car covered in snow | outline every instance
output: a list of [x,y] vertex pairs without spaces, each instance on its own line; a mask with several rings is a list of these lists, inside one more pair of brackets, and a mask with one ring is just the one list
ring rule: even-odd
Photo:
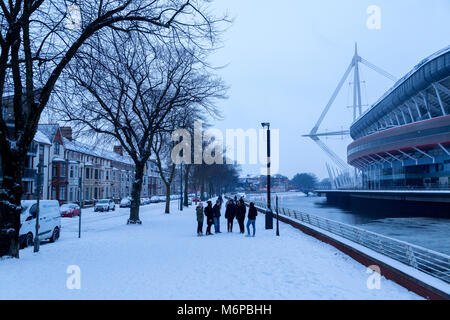
[[[61,227],[61,217],[59,203],[55,200],[41,200],[39,204],[39,240],[50,240],[52,243],[59,239]],[[37,209],[37,200],[25,200],[21,202],[22,208],[20,219],[21,226],[19,232],[19,239],[20,247],[23,248],[33,245],[36,227]]]
[[113,200],[109,199],[102,199],[97,202],[94,207],[94,212],[109,212],[110,210],[115,211],[115,203]]
[[156,203],[160,202],[160,197],[158,196],[152,196],[150,199],[150,203]]
[[72,217],[79,216],[80,214],[80,208],[77,204],[71,203],[67,203],[69,204],[65,204],[61,205],[60,209],[61,217]]
[[129,208],[131,205],[131,200],[129,198],[125,198],[121,200],[120,204],[120,208]]

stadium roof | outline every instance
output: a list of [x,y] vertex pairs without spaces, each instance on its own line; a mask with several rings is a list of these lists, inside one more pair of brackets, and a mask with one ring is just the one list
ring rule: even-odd
[[450,76],[450,46],[445,47],[447,48],[442,49],[423,60],[401,79],[389,90],[358,119],[352,124],[350,129],[352,138],[355,138],[362,131],[369,126],[376,122],[385,115],[393,111],[395,108],[404,103],[414,95],[430,86],[431,84]]

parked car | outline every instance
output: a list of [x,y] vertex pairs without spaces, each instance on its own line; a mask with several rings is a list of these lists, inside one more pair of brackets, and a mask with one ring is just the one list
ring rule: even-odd
[[[39,236],[40,240],[49,240],[53,242],[57,241],[60,237],[61,223],[61,215],[58,201],[54,200],[41,200],[39,204],[39,230],[40,232]],[[37,212],[37,200],[25,200],[21,202],[22,210],[20,217],[21,226],[19,232],[19,242],[21,248],[32,246],[34,242],[36,222]]]
[[131,205],[131,200],[127,198],[125,198],[121,200],[120,204],[120,208],[129,208]]
[[61,217],[70,217],[79,216],[80,214],[80,208],[77,204],[71,203],[67,203],[69,204],[63,204],[60,208]]
[[144,201],[146,205],[150,204],[151,203],[150,198],[144,198]]
[[110,210],[115,211],[115,204],[113,200],[109,199],[101,199],[103,200],[99,200],[94,207],[94,212],[109,212]]
[[140,198],[140,205],[142,206],[146,204],[145,198]]
[[158,196],[152,196],[150,199],[150,203],[156,203],[160,202],[160,200]]

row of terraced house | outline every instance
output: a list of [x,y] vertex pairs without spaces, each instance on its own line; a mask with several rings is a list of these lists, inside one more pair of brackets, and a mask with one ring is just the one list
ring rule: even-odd
[[[105,198],[119,200],[131,195],[132,182],[134,178],[134,165],[132,159],[123,153],[122,147],[116,146],[111,150],[106,150],[93,144],[88,144],[72,139],[72,127],[62,127],[57,124],[40,124],[32,144],[28,152],[28,164],[23,176],[24,199],[37,199],[37,177],[38,165],[40,161],[44,166],[42,170],[41,185],[41,199],[57,200],[61,203],[80,201],[80,190],[83,204],[91,204],[96,200]],[[154,164],[149,161],[145,169],[143,185],[141,197],[148,197],[165,194],[165,187]],[[0,166],[0,181],[2,176]]]

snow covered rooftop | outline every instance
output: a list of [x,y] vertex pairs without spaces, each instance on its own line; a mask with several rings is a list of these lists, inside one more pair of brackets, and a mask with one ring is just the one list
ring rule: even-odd
[[68,150],[92,156],[122,163],[130,165],[134,164],[132,160],[129,156],[122,156],[112,151],[105,150],[94,145],[90,145],[73,140],[71,141],[63,137],[64,145],[66,150]]
[[44,144],[51,145],[51,143],[47,136],[43,133],[40,131],[38,129],[35,135],[34,140],[35,142]]
[[52,143],[59,128],[59,125],[57,124],[39,124],[38,126],[38,130],[40,131],[49,139],[50,143]]

